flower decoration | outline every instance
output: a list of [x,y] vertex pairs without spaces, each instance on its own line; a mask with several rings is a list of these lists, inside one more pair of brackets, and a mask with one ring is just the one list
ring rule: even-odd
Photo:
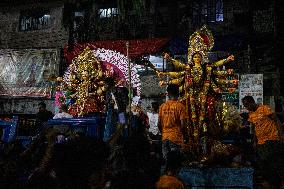
[[223,131],[226,133],[234,131],[236,132],[238,131],[240,127],[242,122],[242,118],[239,113],[238,109],[233,105],[229,103],[223,102],[223,108],[221,109],[222,113],[223,125]]

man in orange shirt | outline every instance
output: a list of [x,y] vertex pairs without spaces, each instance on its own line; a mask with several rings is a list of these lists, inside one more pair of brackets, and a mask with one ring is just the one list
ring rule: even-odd
[[181,146],[184,142],[184,136],[183,138],[184,131],[186,127],[186,120],[188,117],[186,113],[186,109],[184,105],[180,102],[178,100],[179,93],[179,89],[178,85],[176,85],[170,84],[172,85],[168,85],[167,90],[169,98],[169,100],[164,103],[160,106],[159,113],[159,121],[158,125],[159,129],[162,134],[162,149],[163,157],[166,161],[168,152],[173,151],[179,151],[181,150]]
[[281,178],[283,175],[284,162],[283,159],[284,152],[283,147],[283,142],[281,141],[281,137],[282,129],[279,124],[277,119],[276,114],[274,114],[269,106],[256,104],[254,98],[251,96],[245,96],[242,100],[243,105],[249,112],[249,117],[248,121],[252,123],[254,126],[256,142],[257,158],[257,163],[264,178],[270,184],[272,188],[279,188],[281,185]]

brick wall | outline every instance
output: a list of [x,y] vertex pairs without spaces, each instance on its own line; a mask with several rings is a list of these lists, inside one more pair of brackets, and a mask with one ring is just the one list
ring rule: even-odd
[[30,31],[19,31],[19,27],[20,11],[29,9],[31,5],[21,6],[23,5],[17,7],[11,8],[8,12],[4,11],[6,7],[2,7],[2,12],[0,8],[0,49],[27,48],[61,48],[67,43],[68,39],[68,33],[62,25],[62,14],[63,4],[56,4],[52,3],[50,4],[41,4],[32,8],[37,8],[35,7],[48,9],[50,11],[51,19],[51,24],[50,28],[42,30]]

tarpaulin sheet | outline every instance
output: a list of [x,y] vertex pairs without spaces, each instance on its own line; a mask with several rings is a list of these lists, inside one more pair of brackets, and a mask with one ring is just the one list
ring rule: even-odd
[[0,96],[18,96],[41,97],[51,97],[52,83],[49,78],[54,75],[58,75],[59,62],[58,57],[58,53],[56,49],[0,49]]

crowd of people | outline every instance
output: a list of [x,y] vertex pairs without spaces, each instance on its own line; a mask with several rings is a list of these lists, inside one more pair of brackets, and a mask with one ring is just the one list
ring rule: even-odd
[[[83,132],[63,133],[51,127],[47,127],[48,119],[72,118],[64,105],[56,116],[46,108],[46,103],[39,103],[39,111],[37,115],[38,135],[26,149],[19,140],[15,140],[2,146],[0,157],[0,188],[42,188],[67,189],[84,188],[101,189],[138,188],[176,189],[191,188],[178,176],[181,166],[188,166],[185,160],[190,158],[184,147],[190,140],[186,131],[188,124],[185,105],[178,100],[179,94],[179,85],[169,84],[167,88],[168,100],[160,104],[153,102],[151,108],[145,113],[139,103],[130,104],[131,108],[125,104],[121,105],[122,101],[115,98],[121,94],[125,94],[115,89],[111,80],[107,83],[110,88],[108,92],[106,123],[104,127],[104,133],[102,138],[96,138],[88,136]],[[235,141],[240,141],[241,136],[251,140],[252,152],[256,152],[255,156],[248,158],[251,163],[262,175],[264,179],[268,181],[272,188],[280,188],[283,177],[283,144],[282,129],[277,118],[268,106],[256,104],[252,96],[246,96],[241,100],[249,113],[242,114],[243,122],[239,132],[224,139],[223,143],[232,140],[231,144],[244,148],[249,147],[240,145]],[[249,135],[248,125],[254,125],[254,135]],[[243,154],[247,149],[242,149]]]

